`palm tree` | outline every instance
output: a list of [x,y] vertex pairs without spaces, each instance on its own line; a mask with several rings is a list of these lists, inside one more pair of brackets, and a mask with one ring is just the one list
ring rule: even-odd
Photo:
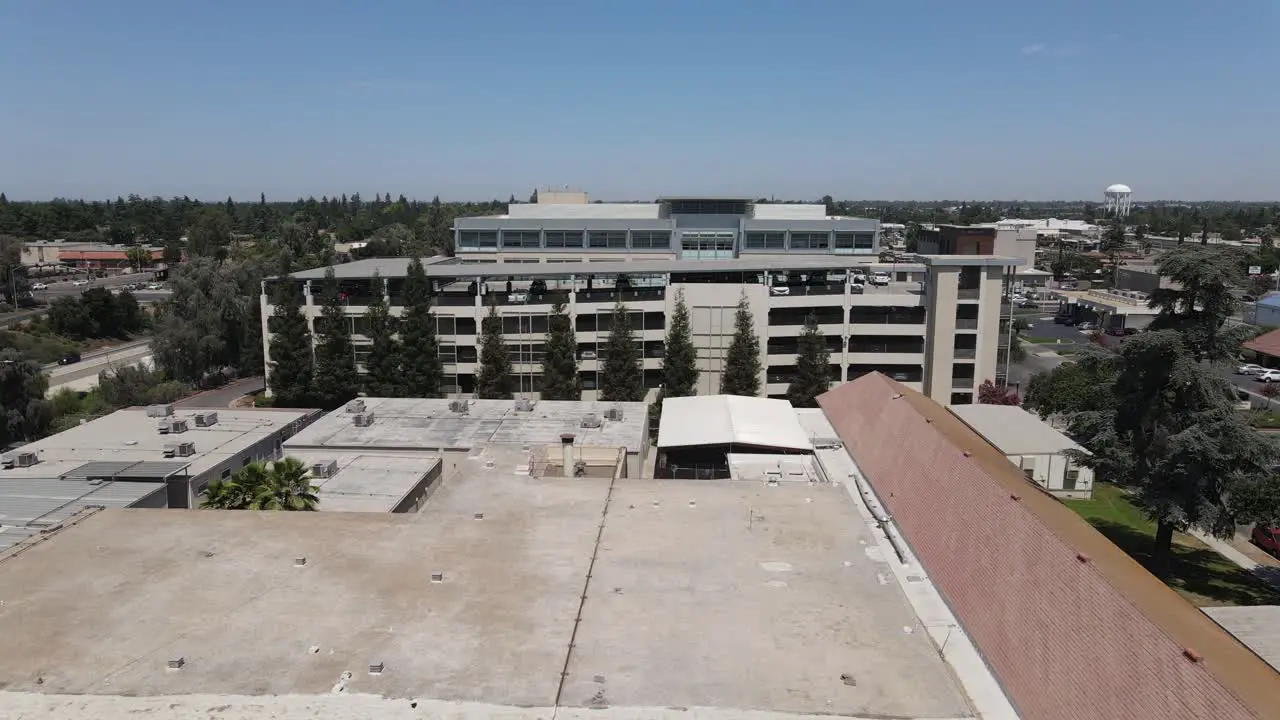
[[249,504],[249,509],[262,510],[315,511],[320,499],[316,494],[318,489],[310,483],[308,467],[296,458],[287,457],[271,464],[262,483],[256,489]]

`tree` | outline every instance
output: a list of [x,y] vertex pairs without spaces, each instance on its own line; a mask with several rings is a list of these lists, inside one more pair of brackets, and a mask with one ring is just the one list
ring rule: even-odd
[[401,351],[401,380],[397,395],[403,397],[437,398],[441,393],[442,370],[436,333],[435,319],[431,311],[431,288],[424,267],[418,258],[414,258],[409,264],[404,285],[404,297],[405,309],[399,323]]
[[600,382],[600,400],[614,402],[638,402],[644,399],[646,392],[644,388],[640,349],[635,339],[627,307],[619,301],[615,306],[612,316],[611,330],[604,348],[605,357]]
[[194,255],[217,255],[219,250],[225,250],[230,243],[231,229],[231,223],[223,208],[215,205],[205,207],[188,230],[187,248]]
[[50,406],[45,398],[48,388],[48,379],[38,363],[24,359],[19,352],[11,348],[0,350],[0,445],[5,446],[15,442],[32,440],[43,436],[53,418]]
[[1159,312],[1149,326],[1152,330],[1172,329],[1182,334],[1187,347],[1197,360],[1231,362],[1238,353],[1240,344],[1249,338],[1247,326],[1228,327],[1225,321],[1239,310],[1240,302],[1233,291],[1240,272],[1237,258],[1230,249],[1217,246],[1184,245],[1170,250],[1162,255],[1157,264],[1158,275],[1171,281],[1152,291],[1148,305]]
[[511,379],[513,372],[509,351],[505,343],[502,330],[502,318],[497,314],[497,305],[491,302],[487,314],[482,323],[482,334],[480,342],[480,367],[476,377],[476,394],[481,399],[511,399],[513,395]]
[[270,343],[270,372],[268,376],[268,383],[277,407],[306,407],[314,403],[314,362],[312,341],[306,319],[301,312],[302,290],[298,282],[286,278],[277,283],[273,297],[272,335]]
[[798,339],[798,349],[795,374],[790,382],[787,392],[788,400],[796,407],[817,407],[817,397],[829,390],[830,380],[829,364],[830,360],[825,338],[818,327],[815,316],[809,315]]
[[316,339],[314,355],[314,388],[315,396],[321,408],[328,410],[336,409],[355,397],[359,388],[349,322],[345,314],[344,303],[334,269],[330,267],[326,272],[322,290],[322,302],[321,317],[316,320]]
[[578,370],[576,336],[564,302],[557,300],[552,307],[552,311],[548,319],[548,331],[546,337],[546,350],[543,357],[542,372],[541,398],[549,400],[581,400],[581,383]]
[[201,384],[207,379],[217,379],[224,368],[243,366],[246,357],[254,362],[246,369],[255,374],[262,371],[261,349],[263,344],[259,299],[261,275],[256,267],[246,262],[219,262],[211,258],[197,257],[171,272],[172,296],[157,309],[152,349],[157,365],[175,380]]
[[295,458],[287,457],[268,464],[255,461],[237,471],[232,477],[226,480],[214,480],[205,488],[200,504],[200,508],[230,510],[245,509],[262,510],[315,511],[319,503],[317,488],[311,485],[307,466]]
[[693,345],[689,312],[682,289],[677,294],[675,306],[673,311],[664,346],[663,371],[663,397],[681,397],[695,395],[699,371],[696,364],[696,351]]
[[986,380],[979,386],[978,393],[978,404],[1001,405],[1015,406],[1020,405],[1020,400],[1016,392],[1010,391],[1005,388],[996,385],[990,380]]
[[1099,247],[1100,251],[1107,256],[1109,264],[1113,272],[1113,278],[1118,276],[1119,262],[1119,255],[1126,247],[1126,228],[1122,220],[1116,219],[1104,235]]
[[726,351],[725,365],[721,382],[721,393],[733,395],[752,396],[759,396],[761,365],[759,340],[754,328],[754,319],[744,294],[738,304],[735,316],[735,332]]
[[383,281],[376,272],[373,281],[373,296],[368,304],[367,320],[371,344],[365,363],[364,388],[367,395],[375,397],[397,397],[403,379],[401,371],[402,349],[395,334],[397,330],[397,318],[390,314],[390,309],[383,292]]
[[147,248],[136,246],[126,248],[125,254],[128,261],[133,270],[137,272],[144,268],[149,267],[153,261],[152,252]]

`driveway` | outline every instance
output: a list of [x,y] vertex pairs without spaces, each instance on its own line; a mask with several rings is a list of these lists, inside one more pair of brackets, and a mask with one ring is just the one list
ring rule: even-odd
[[177,402],[177,407],[190,409],[201,408],[217,409],[222,408],[228,408],[232,402],[245,395],[263,390],[265,386],[264,378],[259,376],[237,380],[224,386],[200,393]]

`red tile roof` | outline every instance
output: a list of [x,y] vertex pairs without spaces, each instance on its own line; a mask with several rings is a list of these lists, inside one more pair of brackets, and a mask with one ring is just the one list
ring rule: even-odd
[[1265,333],[1254,339],[1243,344],[1244,348],[1272,357],[1280,358],[1280,329],[1276,329]]
[[[125,261],[128,259],[125,250],[113,251],[93,251],[63,250],[59,252],[59,259],[63,261],[72,260],[110,260]],[[156,249],[151,252],[153,258],[158,259],[163,257],[163,250]]]
[[1280,718],[1280,675],[1054,498],[1030,484],[1004,456],[937,403],[875,372],[819,396],[819,403],[923,565],[1023,718],[1030,720],[1108,720]]

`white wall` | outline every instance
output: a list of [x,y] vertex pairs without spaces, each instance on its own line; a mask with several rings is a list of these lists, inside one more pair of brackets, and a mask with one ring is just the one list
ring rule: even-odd
[[[1065,455],[1056,454],[1052,455],[1013,455],[1007,456],[1011,463],[1024,470],[1032,467],[1031,480],[1056,496],[1071,498],[1087,498],[1091,496],[1093,480],[1093,471],[1089,468],[1070,463]],[[1078,477],[1072,490],[1065,490],[1066,474],[1069,466],[1078,471]]]

